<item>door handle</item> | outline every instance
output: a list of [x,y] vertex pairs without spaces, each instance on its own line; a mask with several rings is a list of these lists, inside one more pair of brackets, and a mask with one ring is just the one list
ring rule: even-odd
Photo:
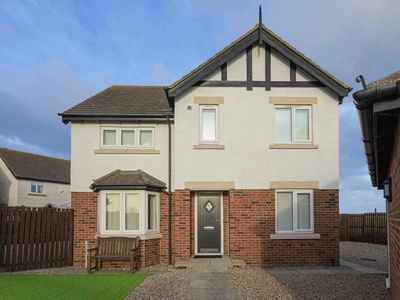
[[220,220],[218,219],[215,221],[220,222]]

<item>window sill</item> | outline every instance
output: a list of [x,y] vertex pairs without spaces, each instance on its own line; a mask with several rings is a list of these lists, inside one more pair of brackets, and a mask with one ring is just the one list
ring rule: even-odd
[[273,145],[269,145],[269,149],[319,149],[319,145],[309,144],[271,144]]
[[162,239],[162,235],[160,233],[142,234],[131,234],[117,233],[107,234],[109,233],[106,233],[102,234],[98,234],[94,237],[139,237],[141,241],[142,240]]
[[225,146],[224,145],[216,144],[200,144],[198,145],[193,145],[193,149],[198,150],[224,150],[225,148]]
[[43,197],[47,197],[47,195],[46,194],[34,193],[28,193],[28,196]]
[[271,240],[295,240],[312,239],[320,239],[320,234],[271,234],[270,237]]
[[95,149],[94,152],[94,154],[160,154],[160,152],[159,150],[151,149]]

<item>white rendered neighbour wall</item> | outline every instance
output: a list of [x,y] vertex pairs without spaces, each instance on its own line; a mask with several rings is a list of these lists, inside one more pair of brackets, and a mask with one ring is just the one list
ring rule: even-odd
[[44,195],[32,195],[30,192],[30,185],[31,181],[27,180],[19,180],[18,185],[18,205],[21,205],[35,207],[41,207],[49,203],[54,204],[59,204],[71,201],[70,186],[69,184],[65,184],[48,182],[44,182]]
[[[154,128],[154,145],[155,150],[159,150],[160,154],[95,154],[94,151],[100,149],[100,138],[101,126],[107,127],[120,126],[119,124],[80,123],[71,123],[71,192],[89,192],[93,191],[89,187],[95,179],[99,178],[117,169],[126,170],[135,170],[140,169],[145,172],[168,184],[168,126],[164,124],[139,125],[139,127]],[[134,127],[138,127],[138,124],[123,124],[123,126]]]
[[0,202],[4,203],[8,203],[11,206],[15,206],[17,205],[18,193],[18,182],[17,180],[8,168],[2,159],[0,157]]

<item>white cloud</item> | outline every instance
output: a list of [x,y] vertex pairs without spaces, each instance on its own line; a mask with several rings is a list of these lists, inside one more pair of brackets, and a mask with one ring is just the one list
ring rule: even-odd
[[68,155],[66,153],[58,152],[53,152],[40,146],[28,143],[16,136],[8,136],[0,135],[0,147],[32,153],[61,158],[69,159]]

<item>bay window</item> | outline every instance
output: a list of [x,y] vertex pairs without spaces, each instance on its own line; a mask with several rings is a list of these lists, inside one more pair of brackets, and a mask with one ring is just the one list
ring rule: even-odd
[[285,190],[276,192],[276,233],[312,233],[314,229],[313,218],[313,195],[312,191],[288,191]]
[[159,231],[159,194],[157,193],[144,191],[101,191],[100,196],[99,222],[100,232],[103,234],[145,234],[149,231],[154,233]]
[[311,107],[303,106],[294,107],[282,106],[275,106],[275,143],[311,143]]

